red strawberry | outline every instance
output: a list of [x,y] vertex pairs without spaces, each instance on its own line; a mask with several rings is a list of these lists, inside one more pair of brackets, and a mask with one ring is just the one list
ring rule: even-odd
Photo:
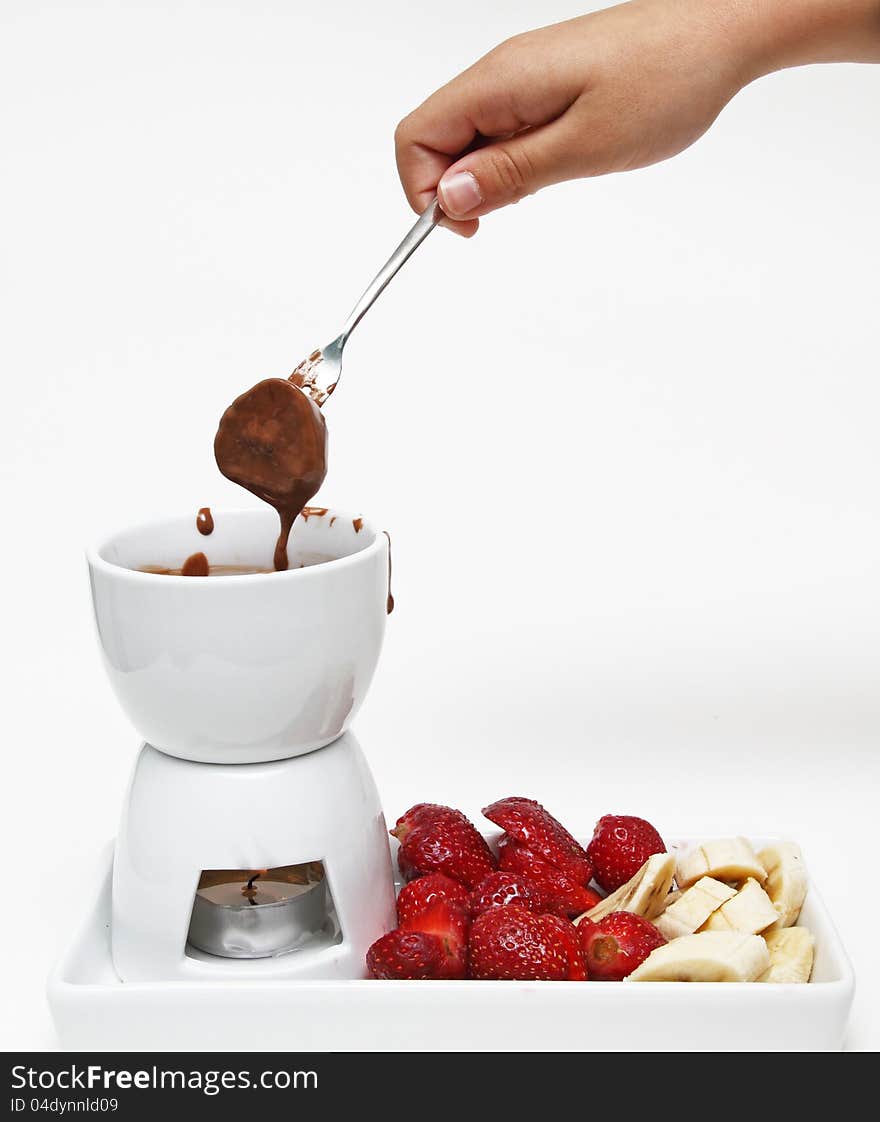
[[431,820],[440,807],[439,804],[425,803],[416,804],[407,811],[398,821],[395,828],[399,828],[401,824],[405,822],[408,828]]
[[555,867],[537,857],[530,848],[503,834],[499,842],[499,864],[501,869],[528,877],[543,896],[545,910],[562,916],[575,917],[590,909],[600,902],[601,897],[592,890],[576,883]]
[[472,925],[469,946],[469,977],[476,979],[529,980],[568,980],[571,972],[570,946],[552,917],[536,915],[515,904],[504,907],[491,908],[475,919]]
[[382,937],[368,949],[366,960],[371,977],[386,979],[458,979],[465,976],[466,959],[463,953],[453,950],[439,935],[397,929]]
[[470,894],[469,903],[471,914],[474,918],[490,908],[508,905],[514,903],[536,914],[540,914],[546,910],[543,896],[534,882],[527,876],[509,871],[499,871],[488,874]]
[[567,919],[553,915],[545,915],[543,918],[546,923],[555,925],[565,945],[568,959],[568,970],[567,979],[571,981],[585,981],[588,977],[585,961],[585,956],[582,949],[577,928]]
[[653,950],[666,943],[666,939],[651,922],[643,917],[627,912],[613,912],[594,923],[580,923],[577,929],[590,978],[599,981],[621,981],[644,961]]
[[464,907],[468,906],[469,898],[467,890],[456,881],[440,873],[435,873],[419,877],[402,888],[397,899],[397,910],[398,920],[401,925],[425,910],[429,905],[438,900],[447,900]]
[[473,825],[462,813],[451,808],[434,804],[417,804],[399,819],[391,832],[401,843],[398,853],[398,865],[405,879],[409,880],[426,873],[441,872],[471,889],[489,873],[496,869],[497,863],[486,842]]
[[589,883],[592,873],[586,852],[572,835],[554,817],[535,801],[521,797],[509,797],[498,801],[483,810],[484,815],[503,829],[508,834],[524,844],[538,857],[557,868],[577,884],[584,885]]
[[592,839],[587,848],[587,854],[593,865],[595,881],[607,892],[613,892],[633,877],[651,855],[667,851],[664,842],[657,830],[646,820],[631,816],[605,815],[597,822]]
[[451,901],[439,899],[400,924],[400,930],[434,935],[444,940],[450,953],[464,953],[466,949],[470,924],[470,916],[466,907]]

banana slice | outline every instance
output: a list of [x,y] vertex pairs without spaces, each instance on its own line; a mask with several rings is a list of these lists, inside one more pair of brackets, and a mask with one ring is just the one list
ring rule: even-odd
[[762,883],[766,878],[766,870],[756,856],[750,843],[744,837],[710,840],[679,856],[676,873],[678,887],[685,890],[702,877],[708,876],[721,881],[743,881],[751,877]]
[[797,922],[807,892],[808,877],[800,848],[795,843],[786,842],[767,846],[759,852],[758,859],[768,872],[764,888],[779,915],[772,928],[788,928]]
[[748,878],[738,892],[711,914],[700,930],[707,931],[733,931],[748,934],[756,934],[771,926],[778,918],[778,914],[770,898],[758,882],[752,878]]
[[760,982],[781,983],[805,983],[809,981],[812,970],[814,957],[814,939],[809,930],[803,927],[794,926],[774,929],[767,932],[764,937],[770,955],[770,967],[756,980]]
[[668,903],[664,911],[653,922],[660,932],[669,940],[692,934],[704,925],[713,913],[729,900],[736,896],[736,890],[710,877],[703,877],[680,895],[675,901]]
[[642,964],[631,973],[626,981],[752,982],[769,969],[770,957],[765,941],[759,936],[728,932],[711,931],[684,936],[655,949]]
[[574,921],[575,925],[585,917],[595,922],[613,911],[626,911],[652,919],[662,912],[675,874],[675,856],[669,852],[651,855],[632,879]]

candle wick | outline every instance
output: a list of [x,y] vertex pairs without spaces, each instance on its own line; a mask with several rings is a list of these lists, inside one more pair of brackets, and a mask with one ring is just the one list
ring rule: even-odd
[[247,881],[246,885],[241,889],[242,893],[248,900],[249,904],[256,905],[255,897],[257,890],[254,883],[260,876],[269,871],[265,869],[261,869],[254,872]]

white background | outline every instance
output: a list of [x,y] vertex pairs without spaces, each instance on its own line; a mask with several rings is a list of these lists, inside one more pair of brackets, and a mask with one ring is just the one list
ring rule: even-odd
[[[393,533],[396,601],[380,672],[357,724],[392,819],[417,800],[451,802],[471,813],[506,793],[533,795],[582,833],[604,812],[642,813],[670,832],[739,830],[797,837],[852,955],[859,982],[849,1047],[880,1046],[876,802],[880,772],[880,478],[877,287],[880,68],[836,66],[778,74],[744,91],[697,146],[673,162],[637,173],[562,186],[489,219],[473,242],[436,232],[364,322],[347,351],[344,381],[328,409],[332,460],[321,502],[364,512]],[[261,377],[286,374],[301,356],[333,335],[358,294],[411,222],[395,175],[392,128],[423,97],[505,36],[584,10],[559,0],[340,3],[4,3],[0,41],[4,533],[2,599],[2,987],[0,1047],[52,1048],[43,977],[74,926],[80,894],[100,845],[112,835],[137,741],[103,679],[93,634],[82,548],[96,532],[147,516],[254,502],[217,473],[210,448],[217,419],[232,397]]]

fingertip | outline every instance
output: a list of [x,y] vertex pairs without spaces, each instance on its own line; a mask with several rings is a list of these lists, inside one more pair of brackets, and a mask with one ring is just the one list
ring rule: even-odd
[[440,221],[439,225],[464,238],[472,238],[479,228],[479,219],[465,220],[454,220],[448,217],[444,217]]

